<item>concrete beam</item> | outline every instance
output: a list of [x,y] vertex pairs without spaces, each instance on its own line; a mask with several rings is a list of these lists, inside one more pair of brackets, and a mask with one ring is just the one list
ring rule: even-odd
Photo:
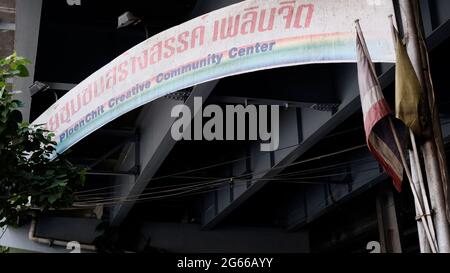
[[14,89],[22,91],[22,93],[18,94],[17,98],[23,102],[24,106],[21,110],[24,120],[28,121],[29,119],[31,103],[31,96],[29,90],[29,88],[34,81],[35,66],[37,53],[42,5],[42,0],[16,0],[16,15],[15,48],[18,55],[25,57],[31,61],[31,63],[28,67],[30,73],[30,77],[14,79]]
[[428,1],[430,2],[431,14],[434,28],[447,22],[450,18],[450,2],[447,0],[435,0],[433,1]]
[[[360,109],[360,104],[356,76],[356,69],[348,66],[337,70],[336,77],[343,79],[336,84],[337,94],[338,98],[342,102],[335,115],[327,112],[320,112],[309,109],[302,109],[298,110],[296,117],[285,121],[284,127],[280,125],[280,136],[287,135],[291,136],[295,135],[299,143],[284,143],[280,140],[280,148],[298,145],[289,149],[276,152],[272,154],[255,152],[251,155],[253,159],[252,172],[258,172],[252,177],[260,179],[272,177],[283,171],[282,167],[292,163],[317,143],[350,116]],[[249,198],[265,186],[269,182],[265,181],[258,181],[232,202],[215,216],[204,223],[204,229],[212,229]]]
[[[288,217],[287,229],[292,231],[300,229],[326,213],[331,211],[337,207],[333,204],[328,204],[323,199],[320,206],[316,206],[316,211],[311,211],[312,204],[317,204],[317,198],[324,199],[324,196],[320,197],[321,193],[323,196],[323,191],[321,191],[315,201],[307,199],[305,196],[309,196],[313,195],[312,192],[303,193],[295,208],[291,210],[292,212]],[[351,170],[353,179],[352,184],[352,188],[342,197],[342,190],[345,190],[345,186],[334,186],[332,191],[339,203],[344,202],[361,193],[378,183],[385,180],[387,178],[386,174],[379,172],[361,172],[356,168],[352,166]],[[430,51],[434,50],[437,47],[449,37],[450,37],[450,24],[446,23],[431,34],[428,38],[428,46]],[[383,87],[391,83],[393,83],[395,74],[389,67],[384,67],[385,72],[381,78],[381,82]],[[445,143],[450,142],[450,124],[443,120],[443,132]],[[365,150],[365,157],[372,158],[370,154]],[[366,170],[367,166],[363,165],[358,167]],[[364,155],[361,155],[357,158],[364,158]]]
[[339,103],[338,102],[332,103],[324,103],[306,102],[286,100],[276,99],[253,98],[230,96],[214,96],[209,99],[208,103],[218,104],[222,103],[223,104],[228,104],[251,105],[277,105],[283,107],[303,108],[307,108],[315,110],[320,105],[326,106],[331,110],[338,107]]
[[[336,201],[334,203],[327,199],[323,189],[317,186],[312,186],[302,190],[299,194],[299,198],[291,205],[290,213],[288,214],[287,231],[295,231],[304,227],[308,224],[314,221],[323,215],[332,211],[338,207],[338,205],[343,203],[364,192],[368,189],[389,178],[382,170],[365,171],[378,165],[371,155],[368,151],[362,151],[353,158],[360,158],[362,162],[368,159],[367,163],[362,164],[360,163],[351,165],[349,170],[352,174],[352,180],[348,186],[344,185],[332,185],[330,191]],[[447,119],[442,121],[444,139],[446,144],[450,142],[450,124]],[[400,250],[397,245],[396,251]]]
[[[239,162],[232,167],[232,175],[236,177],[244,174],[249,171],[255,173],[252,178],[263,178],[268,170],[275,166],[276,162],[285,155],[290,153],[293,148],[287,148],[299,144],[302,138],[297,126],[298,122],[298,114],[300,110],[296,108],[282,108],[280,111],[280,133],[285,129],[287,133],[280,134],[280,148],[286,148],[278,152],[269,153],[265,152],[260,152],[260,144],[256,143],[250,147],[247,152],[239,156],[251,156],[251,160],[244,162]],[[267,183],[262,181],[250,183],[237,183],[237,187],[223,189],[217,192],[210,193],[205,199],[205,213],[203,216],[203,229],[211,229],[215,226],[233,211],[253,194]],[[231,190],[233,190],[233,194],[229,195]]]
[[[354,197],[366,191],[370,188],[387,179],[387,175],[382,172],[378,164],[367,151],[363,151],[354,155],[350,158],[359,158],[364,164],[359,163],[361,162],[349,164],[347,171],[351,173],[351,180],[345,182],[349,184],[335,185],[329,185],[317,186],[313,185],[303,188],[299,198],[293,201],[289,210],[288,210],[286,226],[288,231],[297,231],[327,213],[333,210]],[[373,169],[369,171],[366,170]]]
[[[146,106],[142,111],[135,126],[140,129],[140,140],[138,149],[139,153],[141,172],[137,177],[118,177],[115,182],[122,186],[116,189],[115,196],[139,196],[145,189],[151,179],[174,147],[176,143],[172,138],[170,133],[171,127],[175,119],[170,117],[172,107],[179,104],[181,102],[164,97]],[[205,0],[199,0],[196,5],[191,16],[193,18],[207,12],[239,2],[238,0],[222,0],[213,2]],[[185,103],[193,110],[193,106],[194,96],[199,96],[203,98],[203,102],[205,102],[219,81],[217,80],[195,86],[191,94]],[[121,224],[135,203],[130,201],[129,203],[118,205],[112,208],[110,221],[113,226],[117,226]],[[116,171],[128,171],[134,164],[134,160],[136,156],[134,147],[127,146],[123,151]],[[203,113],[194,113],[200,115]]]
[[[115,182],[122,186],[117,189],[115,196],[139,196],[145,189],[152,178],[158,170],[176,143],[171,136],[171,127],[176,118],[171,118],[171,112],[172,108],[181,102],[166,98],[161,98],[156,101],[146,106],[139,117],[135,127],[140,128],[140,135],[139,148],[141,172],[137,177],[118,177]],[[216,85],[218,81],[213,81],[195,87],[185,104],[193,109],[194,96],[201,96],[205,102]],[[135,203],[133,201],[128,203],[119,205],[113,208],[111,215],[111,221],[112,225],[117,226],[121,224]],[[129,146],[119,162],[118,171],[126,171],[134,166],[135,152],[134,146]]]
[[309,253],[309,235],[307,231],[293,233],[289,233],[282,229],[278,228],[268,228],[260,227],[256,229],[253,227],[228,227],[215,231],[202,231],[200,226],[195,224],[165,223],[159,223],[150,222],[142,224],[139,229],[140,239],[139,237],[140,244],[137,248],[142,250],[144,244],[146,240],[142,240],[142,236],[147,238],[151,238],[151,247],[164,250],[170,253],[277,253]]

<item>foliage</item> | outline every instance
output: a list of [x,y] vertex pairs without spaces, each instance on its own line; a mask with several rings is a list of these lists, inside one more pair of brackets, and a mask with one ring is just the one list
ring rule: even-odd
[[22,106],[21,102],[13,98],[13,94],[9,91],[11,87],[8,82],[15,77],[28,77],[28,71],[26,67],[29,61],[14,54],[0,61],[0,227],[5,225],[16,226],[20,225],[25,217],[33,210],[38,209],[43,211],[53,208],[60,208],[70,206],[74,200],[74,190],[84,184],[84,171],[68,162],[63,155],[51,161],[50,156],[55,153],[55,143],[52,139],[55,135],[40,126],[34,126],[22,121],[22,115],[18,109]]
[[7,247],[0,246],[0,254],[9,253],[9,248]]

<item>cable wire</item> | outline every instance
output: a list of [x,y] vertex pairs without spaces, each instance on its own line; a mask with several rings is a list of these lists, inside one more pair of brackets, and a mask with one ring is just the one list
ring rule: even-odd
[[[216,184],[220,184],[231,180],[232,179],[239,179],[247,176],[262,173],[258,172],[249,173],[239,176],[209,182],[209,184],[184,187],[176,189],[165,191],[146,193],[134,196],[117,197],[113,198],[105,199],[102,200],[103,202],[108,201],[121,200],[125,198],[145,196],[149,195],[153,195],[159,193],[171,192],[186,188],[193,188],[194,191],[197,188],[201,188],[208,187],[212,186]],[[325,158],[340,154],[355,150],[366,146],[361,144],[361,146],[357,146],[339,151],[323,155],[297,162],[269,169],[268,170],[272,170],[281,168],[285,168],[286,166],[290,166],[297,165]],[[263,181],[265,179],[257,178],[253,180],[257,180]],[[271,180],[266,180],[269,181]]]
[[[306,163],[341,154],[359,149],[367,146],[365,145],[361,145],[346,149],[336,152],[319,156],[309,159],[281,166],[279,166],[264,170],[256,172],[249,173],[239,176],[235,177],[225,178],[223,179],[229,179],[231,178],[236,179],[250,175],[260,174],[268,171],[281,169],[287,167],[294,166]],[[228,164],[231,162],[237,162],[243,159],[235,159],[237,160],[228,161],[224,163],[215,164],[210,166],[200,168],[192,170],[169,175],[155,178],[149,180],[149,182],[162,179],[164,178],[168,178],[179,175],[179,174],[184,173],[193,172],[197,170],[202,170],[221,165]],[[115,186],[104,187],[96,189],[75,192],[75,194],[84,193],[96,192],[97,191],[116,188],[122,185],[113,185]],[[299,145],[294,145],[289,148],[291,148]],[[250,157],[245,157],[244,159],[252,158]],[[283,148],[286,149],[288,148]]]

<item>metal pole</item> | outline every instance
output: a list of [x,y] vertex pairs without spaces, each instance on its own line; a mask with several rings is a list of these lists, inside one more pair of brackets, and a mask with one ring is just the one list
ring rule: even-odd
[[415,164],[414,168],[417,172],[418,184],[418,188],[421,190],[422,198],[426,215],[428,221],[431,234],[435,243],[436,243],[436,237],[434,225],[433,223],[431,211],[427,194],[427,191],[425,186],[424,179],[420,162],[420,159],[416,142],[415,136],[412,130],[410,128],[409,132],[412,145],[411,165]]
[[[422,224],[420,218],[419,220],[417,216],[417,227],[418,235],[420,250],[421,253],[431,253],[431,249],[429,244],[428,243],[425,231]],[[415,166],[416,162],[413,153],[410,149],[409,154],[413,183],[418,193],[419,197],[423,195],[423,191],[424,190],[419,187],[419,175],[417,170]],[[420,215],[419,209],[417,205],[415,207],[416,215]]]
[[[419,202],[424,205],[427,216],[428,225],[433,239],[436,246],[436,239],[434,230],[434,226],[431,218],[428,200],[425,187],[424,187],[422,170],[421,169],[420,160],[418,154],[417,147],[414,134],[410,129],[409,131],[413,150],[409,150],[409,156],[411,168],[412,182],[418,194]],[[415,208],[417,216],[416,218],[419,243],[421,253],[431,253],[431,249],[427,239],[425,231],[421,222],[421,220],[418,206],[416,204]],[[394,43],[396,44],[399,38],[393,27],[391,33],[392,34]],[[391,22],[392,26],[394,25],[394,19],[392,14],[389,18]]]
[[392,118],[389,118],[390,127],[393,134],[396,145],[399,152],[401,161],[407,176],[409,184],[411,188],[416,205],[419,211],[419,217],[421,218],[421,222],[423,227],[430,246],[433,253],[437,253],[437,248],[433,241],[429,227],[427,219],[425,216],[423,207],[419,200],[419,197],[415,187],[414,186],[412,177],[410,169],[408,165],[399,140],[398,135],[393,123]]
[[[435,143],[432,137],[426,140],[422,147],[422,152],[423,154],[432,208],[434,213],[433,216],[436,232],[438,247],[441,253],[450,253],[450,231],[446,216],[446,210],[442,179],[436,150],[437,151]],[[418,34],[417,21],[414,10],[412,0],[399,0],[405,36],[407,43],[407,50],[419,80],[423,88],[427,86],[425,82],[423,73],[425,65],[422,60],[421,47]]]
[[434,143],[429,139],[422,147],[422,151],[424,159],[426,172],[427,173],[428,187],[430,194],[430,198],[436,234],[436,239],[441,253],[450,253],[450,239],[449,228],[445,212],[445,207],[444,194],[442,188],[442,184],[439,167],[435,154],[436,152]]

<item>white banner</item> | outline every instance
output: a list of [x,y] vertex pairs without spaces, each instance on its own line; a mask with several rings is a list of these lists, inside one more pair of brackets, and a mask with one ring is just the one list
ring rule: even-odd
[[173,92],[208,81],[242,73],[279,67],[315,63],[343,63],[356,62],[355,37],[354,21],[359,18],[374,62],[394,62],[395,58],[388,17],[395,12],[391,0],[299,0],[295,1],[279,0],[248,0],[204,15],[158,34],[137,45],[121,55],[80,83],[41,115],[33,124],[45,124],[47,129],[56,132],[57,153],[61,153],[100,127],[120,116],[140,106]]

